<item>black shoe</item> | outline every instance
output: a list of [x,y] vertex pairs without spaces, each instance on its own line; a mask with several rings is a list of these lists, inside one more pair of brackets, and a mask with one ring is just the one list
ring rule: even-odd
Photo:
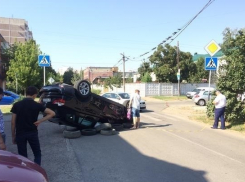
[[225,130],[225,128],[220,128],[221,130]]
[[211,127],[211,129],[218,129],[215,127]]

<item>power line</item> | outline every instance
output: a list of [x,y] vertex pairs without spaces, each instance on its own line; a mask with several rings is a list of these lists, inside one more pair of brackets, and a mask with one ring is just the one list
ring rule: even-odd
[[177,31],[173,32],[172,35],[168,36],[165,40],[158,44],[158,45],[150,50],[151,51],[145,52],[146,53],[140,55],[140,56],[132,58],[134,59],[145,56],[146,55],[153,51],[157,48],[157,46],[159,46],[163,44],[167,44],[168,41],[168,45],[169,44],[181,34],[195,19],[209,6],[216,0],[209,0],[207,4],[205,4],[205,5],[196,15],[181,28],[177,29]]

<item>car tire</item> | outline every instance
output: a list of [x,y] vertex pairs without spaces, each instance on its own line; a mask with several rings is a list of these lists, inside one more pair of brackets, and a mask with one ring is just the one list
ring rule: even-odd
[[103,135],[108,135],[106,136],[110,135],[114,135],[118,133],[117,132],[115,129],[110,129],[112,128],[108,129],[104,129],[100,131],[100,134]]
[[127,129],[129,129],[133,127],[133,124],[131,123],[123,123],[123,127]]
[[66,125],[59,125],[59,126],[63,132],[66,128]]
[[70,126],[66,126],[65,125],[64,130],[69,131],[74,131],[78,130],[77,127]]
[[80,97],[85,98],[89,97],[91,93],[91,87],[89,82],[85,80],[79,80],[81,81],[77,81],[74,85],[74,88],[77,90]]
[[203,106],[207,105],[206,104],[205,100],[202,99],[198,101],[198,105]]
[[76,130],[72,131],[64,130],[63,132],[63,136],[64,138],[73,139],[81,137],[81,133],[80,130]]
[[128,108],[129,108],[129,102],[130,101],[126,102],[125,107]]
[[109,129],[113,126],[109,123],[103,123],[95,127],[95,129],[98,133],[99,132],[104,129]]
[[94,129],[83,129],[82,131],[81,129],[81,134],[86,136],[90,136],[98,134],[96,133],[98,132]]
[[124,128],[122,124],[112,124],[112,128],[116,130],[116,131],[120,131],[124,129],[122,128]]

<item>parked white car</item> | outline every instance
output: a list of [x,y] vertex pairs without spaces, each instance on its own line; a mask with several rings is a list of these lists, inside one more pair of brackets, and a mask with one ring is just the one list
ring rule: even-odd
[[193,101],[196,105],[205,106],[209,99],[208,100],[209,96],[211,100],[212,95],[212,91],[208,92],[210,91],[200,91],[200,92],[194,95],[192,99]]
[[[106,98],[114,101],[123,105],[128,108],[130,99],[130,95],[129,93],[121,92],[107,92],[109,93],[105,93],[100,96],[102,96]],[[144,100],[141,100],[140,103],[140,110],[146,109],[146,104]]]
[[201,91],[213,91],[216,89],[212,87],[198,87],[196,88],[190,92],[188,92],[186,93],[186,97],[191,99],[195,94],[200,92]]

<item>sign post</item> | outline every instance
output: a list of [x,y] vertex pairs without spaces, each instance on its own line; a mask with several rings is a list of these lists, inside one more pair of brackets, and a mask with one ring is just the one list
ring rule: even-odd
[[206,57],[205,60],[205,70],[209,70],[209,93],[208,100],[210,100],[210,91],[211,75],[211,71],[214,70],[214,71],[217,70],[218,64],[218,59],[217,57],[213,57],[221,48],[220,47],[213,39],[205,48],[205,49],[209,54],[211,57]]
[[50,67],[51,63],[50,62],[50,57],[51,56],[47,55],[43,54],[45,55],[39,55],[38,58],[38,62],[39,66],[44,68],[44,87],[46,83],[45,82],[45,67]]
[[48,79],[49,83],[51,83],[52,84],[55,80],[51,77]]
[[180,70],[179,68],[177,73],[178,87],[178,96],[180,96]]

